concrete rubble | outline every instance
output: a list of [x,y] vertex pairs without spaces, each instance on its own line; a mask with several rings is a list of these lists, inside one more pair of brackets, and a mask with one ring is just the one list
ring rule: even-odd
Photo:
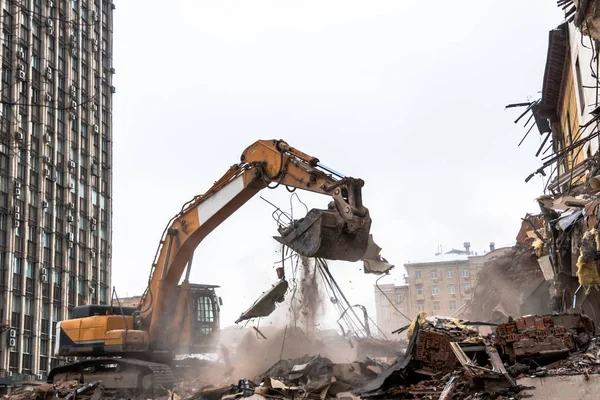
[[390,357],[366,357],[361,361],[333,363],[330,358],[316,354],[306,354],[299,357],[278,359],[255,377],[244,378],[235,376],[235,368],[210,364],[211,375],[199,374],[194,378],[193,369],[189,369],[173,388],[165,388],[153,393],[123,393],[106,391],[100,381],[83,384],[73,381],[22,387],[5,398],[13,400],[38,400],[54,398],[96,400],[104,399],[149,398],[160,400],[249,399],[323,399],[327,398],[350,399],[381,399],[385,398],[428,399],[518,399],[536,395],[537,385],[548,391],[552,386],[554,377],[569,377],[575,382],[580,376],[586,382],[596,382],[600,373],[600,344],[595,336],[595,325],[587,316],[580,314],[533,315],[510,319],[498,324],[427,316],[422,312],[411,324],[398,330],[408,332],[409,341],[405,349],[394,348],[390,343]]

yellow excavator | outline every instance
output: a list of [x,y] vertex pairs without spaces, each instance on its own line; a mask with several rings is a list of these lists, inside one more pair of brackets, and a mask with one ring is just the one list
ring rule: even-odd
[[330,196],[332,200],[326,209],[313,209],[303,218],[278,229],[281,236],[274,238],[303,256],[338,260],[357,261],[363,257],[368,246],[371,221],[368,210],[363,206],[361,193],[364,182],[358,179],[346,177],[322,164],[319,160],[292,147],[282,140],[259,140],[247,148],[241,155],[241,162],[232,166],[206,193],[196,196],[183,206],[182,210],[170,220],[162,236],[151,271],[148,286],[137,308],[129,307],[91,305],[74,308],[71,318],[57,323],[55,354],[60,357],[76,357],[79,361],[54,368],[49,375],[49,382],[78,378],[83,384],[100,380],[106,388],[145,390],[172,386],[174,377],[171,366],[176,354],[198,354],[213,346],[218,330],[219,299],[214,292],[214,287],[190,284],[189,280],[193,252],[204,238],[258,192],[265,188],[286,187],[291,191],[298,189]]

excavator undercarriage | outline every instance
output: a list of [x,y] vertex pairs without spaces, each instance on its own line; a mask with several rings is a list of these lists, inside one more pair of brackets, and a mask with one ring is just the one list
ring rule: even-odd
[[173,372],[169,364],[150,362],[132,358],[93,358],[57,367],[52,370],[48,377],[48,382],[55,382],[76,380],[84,384],[100,380],[104,388],[111,390],[128,391],[140,393],[152,392],[161,388],[167,389],[172,388],[175,380]]

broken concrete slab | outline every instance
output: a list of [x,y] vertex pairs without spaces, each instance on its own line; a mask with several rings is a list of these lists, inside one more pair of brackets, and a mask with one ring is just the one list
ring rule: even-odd
[[368,274],[373,274],[380,275],[385,273],[387,274],[390,270],[394,268],[394,265],[388,263],[385,258],[381,257],[380,253],[382,249],[374,242],[372,234],[369,234],[368,244],[365,253],[362,258],[364,267],[364,272]]
[[593,334],[595,329],[593,322],[587,316],[580,314],[556,314],[558,315],[529,316],[521,317],[497,326],[495,334],[495,345],[500,349],[502,354],[508,357],[513,362],[521,360],[534,360],[539,363],[546,363],[556,359],[564,358],[571,352],[578,348],[584,348]]
[[272,287],[263,293],[255,302],[251,307],[241,314],[239,318],[235,322],[236,324],[242,321],[254,318],[268,316],[275,310],[276,304],[283,302],[285,293],[286,293],[288,286],[288,282],[284,279],[279,279]]

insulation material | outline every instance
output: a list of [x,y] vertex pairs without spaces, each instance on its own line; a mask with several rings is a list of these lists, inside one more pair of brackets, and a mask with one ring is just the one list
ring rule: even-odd
[[540,235],[534,233],[535,235],[532,245],[533,248],[537,257],[542,257],[548,255],[548,246],[544,243],[551,239],[550,235],[546,229],[543,229]]
[[596,229],[592,229],[584,234],[581,245],[580,254],[577,264],[577,275],[580,283],[584,288],[586,293],[589,293],[590,287],[600,285],[600,276],[598,272],[599,263],[598,254],[599,256],[598,249],[600,249],[600,235]]
[[413,320],[409,327],[407,332],[407,336],[408,338],[412,337],[412,334],[414,330],[415,326],[418,320],[419,327],[420,326],[422,326],[426,321],[427,314],[425,312],[421,312],[418,316],[417,319]]
[[537,238],[533,241],[532,246],[535,249],[535,253],[538,257],[542,257],[548,254],[543,241],[541,239]]

